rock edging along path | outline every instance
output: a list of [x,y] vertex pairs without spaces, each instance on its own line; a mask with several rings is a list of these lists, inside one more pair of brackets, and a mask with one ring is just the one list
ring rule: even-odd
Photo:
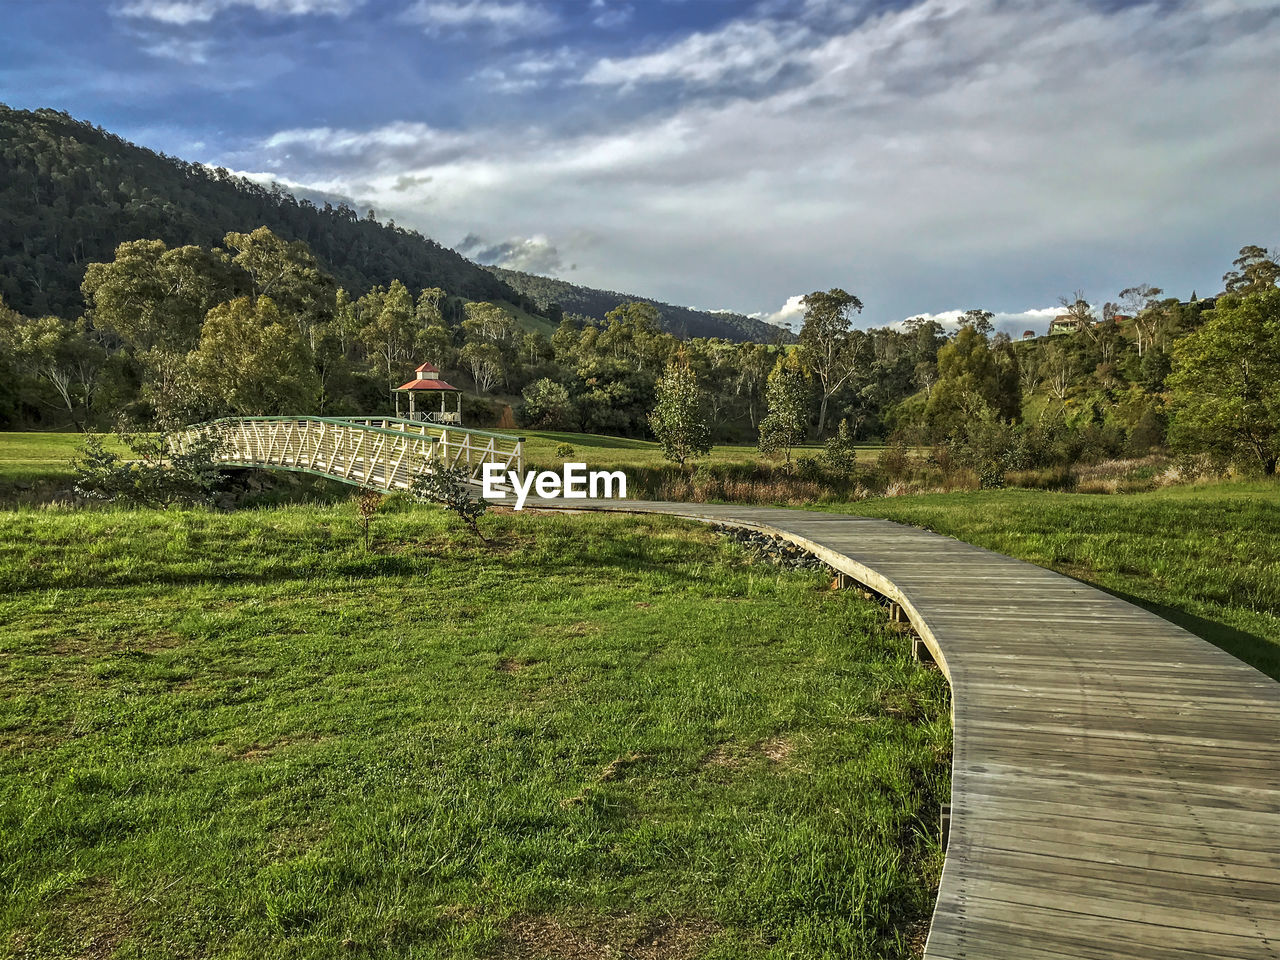
[[[954,734],[950,836],[926,953],[927,960],[1055,960],[1087,958],[1280,960],[1280,684],[1183,629],[1125,601],[1057,573],[929,532],[878,519],[804,511],[737,506],[620,501],[587,508],[665,514],[763,530],[802,546],[836,569],[899,604],[951,683]],[[529,500],[527,508],[583,510],[583,501]]]

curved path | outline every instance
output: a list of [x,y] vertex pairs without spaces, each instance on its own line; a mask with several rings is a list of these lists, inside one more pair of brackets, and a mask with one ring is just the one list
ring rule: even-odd
[[[1192,634],[1136,606],[1062,575],[942,536],[883,520],[783,509],[645,502],[595,503],[591,508],[660,513],[761,529],[786,538],[900,605],[952,683],[954,736],[950,837],[925,957],[934,960],[1105,958],[1277,960],[1280,956],[1280,684]],[[582,509],[582,501],[530,500],[525,508]]]
[[[1123,600],[1051,571],[934,534],[886,521],[834,514],[738,506],[618,501],[594,503],[590,508],[659,513],[762,529],[791,540],[900,606],[951,682],[954,729],[950,838],[925,956],[931,960],[1112,960],[1280,959],[1280,685],[1201,639]],[[323,473],[349,482],[397,488],[401,460],[426,440],[448,452],[454,448],[401,422],[381,421],[368,443],[351,433],[375,429],[366,421],[228,421],[202,428],[230,435],[228,464]],[[530,500],[527,507],[582,510],[584,501]]]

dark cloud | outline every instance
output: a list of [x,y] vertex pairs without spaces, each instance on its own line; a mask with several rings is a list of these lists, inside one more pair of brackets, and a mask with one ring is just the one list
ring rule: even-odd
[[466,236],[454,249],[481,264],[496,266],[536,274],[556,274],[563,271],[564,265],[559,250],[543,236],[517,238],[495,243],[486,241],[472,232]]

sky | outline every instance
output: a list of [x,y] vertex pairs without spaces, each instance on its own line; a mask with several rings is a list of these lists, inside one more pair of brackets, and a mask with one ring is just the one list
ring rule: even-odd
[[798,321],[803,293],[840,286],[862,298],[864,327],[987,308],[1010,333],[1045,327],[1059,299],[1080,290],[1098,306],[1128,286],[1149,282],[1181,297],[1216,292],[1239,246],[1280,246],[1280,0],[471,0],[0,0],[0,100],[16,108],[60,108],[156,150],[282,183],[305,195],[344,197],[478,260],[707,309],[731,309],[777,322]]

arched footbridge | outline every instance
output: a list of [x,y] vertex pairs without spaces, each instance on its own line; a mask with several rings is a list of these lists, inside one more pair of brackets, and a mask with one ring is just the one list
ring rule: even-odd
[[[1280,684],[1206,642],[1145,610],[1065,576],[929,532],[881,520],[805,511],[722,505],[597,501],[592,508],[659,513],[758,529],[790,540],[898,606],[946,675],[952,687],[954,740],[949,841],[925,956],[931,960],[1042,960],[1134,958],[1144,960],[1280,960]],[[225,421],[209,427],[228,435],[227,463],[313,471],[352,482],[400,488],[397,456],[420,456],[439,431],[393,422],[301,420]],[[530,500],[525,507],[582,510],[584,501]],[[518,461],[512,437],[482,455]],[[469,441],[474,458],[491,436],[482,434]],[[367,446],[345,463],[363,430]]]

